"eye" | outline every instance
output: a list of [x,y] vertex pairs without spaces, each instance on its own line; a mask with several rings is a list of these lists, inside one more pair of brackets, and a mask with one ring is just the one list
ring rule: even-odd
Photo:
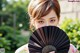
[[50,22],[55,22],[55,19],[51,19]]
[[38,23],[43,24],[45,22],[43,21],[38,21]]

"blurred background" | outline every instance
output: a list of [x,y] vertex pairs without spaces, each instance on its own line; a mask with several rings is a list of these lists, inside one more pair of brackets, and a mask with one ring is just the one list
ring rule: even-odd
[[[27,7],[29,3],[30,0],[0,0],[0,48],[4,48],[5,49],[5,53],[14,53],[15,50],[21,46],[28,43],[29,37],[31,34],[30,30],[29,29],[29,16],[27,12]],[[67,0],[59,0],[60,5],[61,9],[61,16],[59,25],[60,27],[61,28],[67,33],[69,37],[72,44],[76,46],[75,47],[79,50],[80,50],[80,2],[70,2]]]

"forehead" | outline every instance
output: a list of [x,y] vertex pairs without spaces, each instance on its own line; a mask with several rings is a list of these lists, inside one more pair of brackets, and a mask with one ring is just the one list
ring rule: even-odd
[[51,10],[48,14],[40,18],[41,19],[53,18],[57,17],[58,18],[54,10]]

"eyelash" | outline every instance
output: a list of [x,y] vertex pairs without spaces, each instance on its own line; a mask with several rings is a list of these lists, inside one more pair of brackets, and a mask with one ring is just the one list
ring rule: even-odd
[[45,21],[38,21],[38,23],[43,23]]
[[[51,23],[55,22],[55,19],[51,19],[50,21]],[[45,22],[43,21],[38,21],[38,23],[42,23],[41,24]]]
[[55,20],[53,19],[51,20],[49,21],[51,22],[55,22]]

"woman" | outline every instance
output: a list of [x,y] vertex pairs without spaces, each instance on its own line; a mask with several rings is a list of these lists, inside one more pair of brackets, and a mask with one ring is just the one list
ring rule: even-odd
[[[60,18],[60,6],[57,0],[31,0],[29,6],[28,7],[28,11],[30,18],[30,28],[33,32],[35,28],[36,29],[37,29],[44,26],[58,26],[58,25]],[[28,44],[27,44],[23,46],[17,50],[16,51],[15,53],[19,53],[24,50],[26,52],[24,53],[29,53],[28,46]],[[69,53],[76,53],[77,51],[77,50],[71,43],[70,46]],[[52,52],[48,52],[51,53],[55,53],[53,50]]]

